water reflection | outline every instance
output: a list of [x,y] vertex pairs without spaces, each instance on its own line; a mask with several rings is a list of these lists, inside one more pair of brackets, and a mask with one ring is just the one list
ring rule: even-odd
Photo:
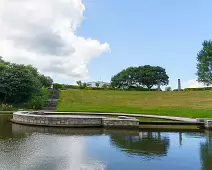
[[119,169],[126,170],[130,169],[130,170],[149,169],[158,169],[169,170],[171,166],[172,170],[186,169],[199,170],[212,170],[212,132],[163,132],[160,130],[148,131],[108,129],[96,128],[56,128],[18,125],[7,122],[12,116],[0,116],[0,170],[35,170],[39,169],[44,170],[67,170],[71,169],[76,170],[115,170]]
[[11,124],[10,125],[9,121],[12,117],[13,116],[4,115],[0,115],[0,138],[7,138],[12,137],[12,133]]
[[[54,133],[52,134],[48,133],[53,131],[51,127],[44,130],[49,132],[46,133],[41,133],[41,127],[29,127],[20,125],[12,124],[12,134],[16,136],[22,136],[21,140],[14,139],[6,140],[0,140],[0,162],[1,170],[7,169],[14,170],[20,169],[41,170],[46,170],[44,169],[53,170],[68,170],[72,169],[77,170],[91,170],[95,169],[102,170],[106,169],[106,165],[101,162],[97,160],[88,160],[85,147],[85,137],[78,132],[81,136],[73,135],[67,135],[74,131],[68,132],[66,128],[62,134],[59,133],[63,131],[62,128]],[[88,134],[94,134],[96,133],[90,132]],[[66,135],[62,135],[65,133]]]
[[143,156],[147,156],[147,158],[154,157],[163,156],[167,155],[170,141],[168,136],[166,136],[166,134],[158,132],[140,132],[139,135],[135,136],[130,135],[124,136],[118,135],[120,136],[111,136],[111,142],[123,151],[133,155]]
[[200,143],[200,150],[201,156],[202,170],[207,170],[212,169],[212,132],[206,132],[206,135],[208,135],[208,139],[207,137],[205,141]]
[[36,133],[49,134],[55,134],[69,136],[99,136],[104,134],[105,135],[116,135],[120,134],[125,135],[137,135],[139,134],[139,130],[135,130],[125,129],[126,130],[118,129],[112,129],[94,128],[67,128],[61,127],[63,128],[57,127],[49,127],[33,126],[29,126],[17,124],[12,124],[12,131],[13,135],[23,135]]

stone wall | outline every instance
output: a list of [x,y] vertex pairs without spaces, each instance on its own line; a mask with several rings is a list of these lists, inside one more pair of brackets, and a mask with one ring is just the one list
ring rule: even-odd
[[13,113],[13,121],[18,122],[16,123],[32,124],[36,125],[53,126],[71,126],[75,127],[79,126],[83,127],[84,126],[97,126],[101,127],[102,125],[102,118],[83,117],[75,116],[64,116],[66,117],[58,116],[46,116],[28,115],[22,115]]
[[103,121],[103,126],[106,127],[125,127],[130,128],[137,127],[139,126],[139,122],[138,120],[124,119],[107,118],[104,118]]
[[12,121],[16,123],[32,125],[49,126],[55,126],[74,127],[108,127],[113,128],[111,127],[118,128],[138,128],[139,126],[139,121],[137,120],[128,119],[108,118],[101,117],[87,116],[67,116],[47,115],[41,115],[24,113],[20,112],[17,112],[13,114],[13,119]]

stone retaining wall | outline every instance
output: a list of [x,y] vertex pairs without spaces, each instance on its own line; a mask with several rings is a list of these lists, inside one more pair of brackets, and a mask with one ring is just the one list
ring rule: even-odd
[[13,122],[23,124],[30,125],[49,126],[54,126],[73,127],[111,127],[130,128],[138,128],[139,126],[139,122],[138,120],[124,119],[104,118],[104,117],[84,116],[65,116],[49,115],[45,115],[29,114],[25,112],[16,112],[14,113],[13,114]]
[[139,127],[139,122],[138,120],[124,119],[120,119],[108,118],[104,118],[102,124],[103,122],[103,127],[129,127],[127,128]]
[[28,115],[22,115],[18,114],[18,115],[14,113],[13,116],[13,121],[20,123],[29,124],[39,125],[54,126],[92,126],[102,126],[102,118],[83,117],[71,116],[61,117],[63,116],[46,116]]

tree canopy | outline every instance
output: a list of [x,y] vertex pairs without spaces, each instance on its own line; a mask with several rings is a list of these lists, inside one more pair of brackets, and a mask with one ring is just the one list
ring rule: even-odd
[[204,41],[202,44],[203,48],[201,50],[197,55],[197,71],[198,81],[204,83],[206,85],[211,85],[212,83],[212,41],[208,40],[210,41]]
[[169,81],[169,78],[164,68],[158,66],[154,66],[146,65],[144,66],[134,67],[130,67],[121,71],[121,72],[116,75],[112,77],[111,82],[112,87],[118,88],[122,88],[127,89],[133,86],[134,87],[146,87],[150,90],[153,86],[158,84],[158,81],[160,81],[160,84],[163,85],[168,85]]
[[39,73],[36,68],[32,67],[33,66],[28,66],[6,62],[0,56],[0,102],[5,103],[23,103],[27,102],[32,99],[32,96],[36,96],[37,95],[42,96],[42,88],[45,87],[50,87],[53,81],[50,77],[47,77]]

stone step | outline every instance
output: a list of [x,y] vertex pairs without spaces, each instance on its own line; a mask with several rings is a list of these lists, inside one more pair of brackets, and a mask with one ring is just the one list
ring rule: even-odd
[[48,101],[58,101],[58,99],[53,98],[49,98]]
[[44,107],[43,110],[56,110],[56,107]]
[[58,102],[57,102],[49,102],[47,103],[58,104]]
[[52,105],[57,106],[59,104],[55,103],[49,103],[46,105]]
[[56,102],[48,102],[48,104],[59,104]]
[[47,105],[44,107],[55,107],[56,109],[57,105]]
[[57,106],[57,104],[53,103],[49,103],[46,105],[52,105]]

